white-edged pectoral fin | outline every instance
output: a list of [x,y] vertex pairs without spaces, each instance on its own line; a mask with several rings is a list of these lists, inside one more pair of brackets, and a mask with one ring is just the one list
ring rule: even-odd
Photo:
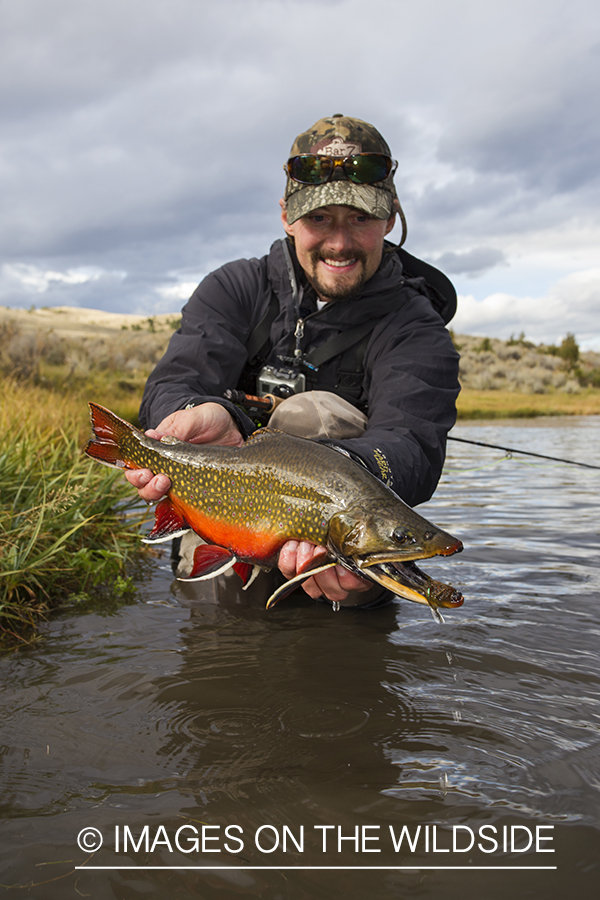
[[277,589],[268,599],[266,605],[266,609],[270,609],[278,602],[290,594],[301,583],[311,577],[335,566],[337,562],[333,561],[301,573],[286,582]]

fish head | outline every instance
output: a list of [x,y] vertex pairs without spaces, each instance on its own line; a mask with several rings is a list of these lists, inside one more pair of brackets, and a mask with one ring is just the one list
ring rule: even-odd
[[379,562],[392,562],[427,558],[439,555],[451,555],[462,550],[462,542],[427,520],[397,498],[393,497],[388,501],[368,501],[356,507],[338,512],[331,519],[329,529],[329,546],[342,558],[351,558],[360,568]]
[[463,596],[452,587],[432,579],[415,566],[413,561],[439,555],[448,556],[463,550],[462,542],[427,520],[397,498],[392,498],[389,502],[367,502],[358,507],[345,510],[335,514],[330,522],[328,544],[329,553],[348,569],[381,585],[399,596],[428,605],[434,609],[438,607],[453,608],[463,604]]

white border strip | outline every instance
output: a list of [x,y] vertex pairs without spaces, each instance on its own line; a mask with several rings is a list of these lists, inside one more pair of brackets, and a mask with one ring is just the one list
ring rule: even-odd
[[123,870],[141,871],[166,870],[219,871],[223,870],[234,871],[265,870],[282,871],[304,870],[345,871],[372,871],[376,870],[417,872],[425,870],[448,871],[459,871],[469,870],[490,871],[557,870],[558,866],[474,866],[470,865],[456,866],[209,866],[113,866],[83,865],[74,867],[79,870],[106,870],[110,871]]

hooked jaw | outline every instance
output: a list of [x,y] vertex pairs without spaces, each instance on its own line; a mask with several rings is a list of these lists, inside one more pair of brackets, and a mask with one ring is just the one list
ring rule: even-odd
[[[391,552],[373,553],[356,560],[356,570],[401,597],[429,606],[434,610],[438,607],[453,608],[461,606],[464,601],[462,594],[451,586],[434,580],[416,566],[414,559],[429,558],[436,555],[448,556],[463,550],[463,543],[453,537],[450,542],[445,541],[439,548],[430,547],[431,552],[426,555],[422,552],[417,554],[412,558],[404,556],[399,560],[398,555]],[[444,533],[444,537],[450,537]]]
[[456,608],[462,605],[464,601],[462,594],[451,586],[433,579],[417,567],[413,560],[400,563],[389,562],[371,563],[367,566],[359,567],[360,573],[372,580],[380,584],[388,590],[397,595],[421,604],[427,605],[433,609],[441,608]]

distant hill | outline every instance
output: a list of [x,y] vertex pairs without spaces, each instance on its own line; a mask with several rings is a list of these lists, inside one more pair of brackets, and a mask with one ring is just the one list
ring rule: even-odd
[[[112,313],[82,308],[58,307],[25,310],[0,307],[0,372],[25,377],[37,374],[44,365],[66,366],[72,374],[84,374],[93,369],[134,374],[143,382],[166,348],[169,339],[180,320],[176,314],[149,316]],[[600,353],[581,353],[573,336],[568,334],[559,346],[535,345],[523,336],[505,341],[494,338],[457,334],[451,331],[453,341],[461,355],[460,380],[463,388],[475,391],[496,391],[541,394],[558,392],[575,394],[589,387],[600,388]]]
[[499,339],[466,335],[456,335],[451,331],[454,343],[461,356],[460,369],[460,380],[463,388],[481,391],[499,390],[538,394],[553,392],[577,393],[586,387],[600,387],[600,353],[591,352],[581,353],[573,336],[569,334],[559,346],[536,345],[522,337],[505,341]]

